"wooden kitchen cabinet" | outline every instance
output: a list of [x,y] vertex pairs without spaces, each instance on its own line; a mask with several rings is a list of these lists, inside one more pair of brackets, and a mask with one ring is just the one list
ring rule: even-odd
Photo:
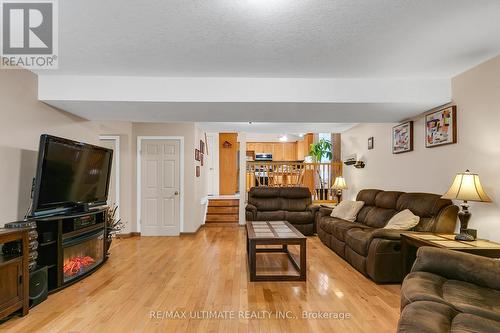
[[311,133],[305,134],[303,140],[297,142],[297,160],[304,160],[306,156],[309,156],[310,146],[314,141],[314,135]]
[[287,143],[283,144],[284,155],[283,158],[284,161],[296,161],[297,159],[297,143],[295,142],[290,142],[292,143]]
[[273,143],[273,161],[283,161],[284,159],[284,144],[282,143]]

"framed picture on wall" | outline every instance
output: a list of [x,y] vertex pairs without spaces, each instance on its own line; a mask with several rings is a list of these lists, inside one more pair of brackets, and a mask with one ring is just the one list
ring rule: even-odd
[[370,137],[369,139],[368,137],[368,149],[370,150],[374,149],[374,137]]
[[392,150],[393,154],[397,154],[402,153],[409,152],[413,150],[413,121],[409,121],[404,123],[403,123],[393,127],[392,132]]
[[200,151],[203,155],[205,152],[205,144],[202,139],[201,141],[200,139]]
[[456,106],[452,106],[430,113],[425,116],[425,132],[426,148],[432,148],[438,146],[456,143],[457,141],[457,131],[456,110]]
[[204,154],[200,153],[200,158],[201,166],[205,165],[204,164]]
[[196,149],[195,150],[195,159],[196,161],[200,161],[200,150]]
[[196,177],[200,177],[200,171],[201,173],[200,169],[200,166],[196,166]]

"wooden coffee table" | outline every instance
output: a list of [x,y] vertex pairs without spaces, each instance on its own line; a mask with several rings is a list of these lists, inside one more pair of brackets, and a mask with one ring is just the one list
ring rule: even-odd
[[[287,221],[247,221],[246,227],[247,233],[247,249],[250,277],[250,281],[306,281],[306,242],[307,238],[303,235]],[[281,252],[286,253],[292,264],[299,274],[296,275],[257,275],[256,264],[256,253]],[[288,245],[299,245],[300,249],[300,265],[295,259],[288,250]],[[281,248],[257,248],[258,245],[277,245]]]

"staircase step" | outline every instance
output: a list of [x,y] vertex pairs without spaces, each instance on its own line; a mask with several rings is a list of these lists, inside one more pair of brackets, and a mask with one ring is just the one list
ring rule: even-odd
[[239,215],[233,215],[235,214],[230,215],[226,214],[227,215],[215,215],[207,214],[206,218],[206,222],[232,222],[230,223],[238,222],[239,220]]
[[239,205],[239,200],[237,199],[209,199],[209,207],[238,207]]
[[239,207],[226,207],[218,206],[210,207],[209,205],[207,212],[209,214],[238,214],[239,212]]

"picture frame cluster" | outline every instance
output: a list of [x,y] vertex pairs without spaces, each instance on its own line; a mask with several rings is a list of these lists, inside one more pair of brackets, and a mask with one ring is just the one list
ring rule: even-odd
[[[203,140],[200,140],[199,144],[199,148],[195,148],[195,161],[201,162],[200,163],[200,165],[196,165],[196,177],[200,177],[201,175],[201,167],[204,166],[204,160],[205,160],[204,156],[207,150],[208,153],[208,148]],[[205,142],[206,140],[206,133],[205,135]]]
[[[425,147],[430,148],[457,143],[457,107],[453,105],[426,114],[424,118],[425,140]],[[414,121],[408,121],[397,125],[392,128],[392,153],[397,154],[409,152],[413,151],[414,147]],[[368,149],[373,149],[373,138],[372,136],[371,141],[372,148],[370,148],[370,140]]]

